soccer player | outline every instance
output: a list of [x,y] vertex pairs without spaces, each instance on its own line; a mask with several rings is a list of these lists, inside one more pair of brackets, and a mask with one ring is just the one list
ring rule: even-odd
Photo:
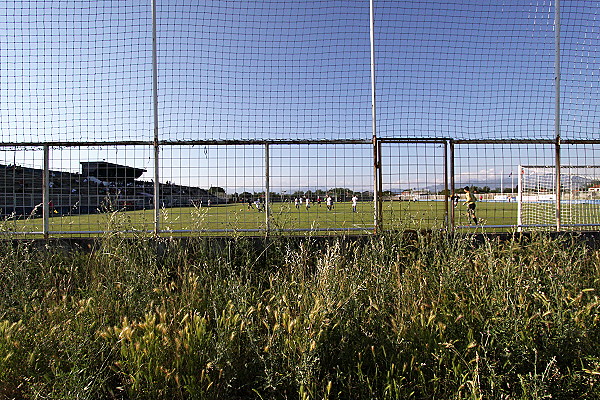
[[326,204],[327,210],[332,210],[333,202],[333,201],[330,195],[328,195],[326,199]]
[[464,189],[466,196],[466,200],[463,204],[467,206],[467,213],[468,217],[472,219],[476,226],[478,223],[478,219],[475,213],[477,197],[471,192],[469,187],[465,185]]
[[355,214],[357,211],[357,204],[358,198],[355,194],[352,198],[352,210]]
[[311,198],[307,197],[306,196],[305,203],[306,210],[309,210],[310,206],[310,199]]
[[451,196],[452,203],[454,208],[455,207],[458,205],[459,201],[459,195],[455,193]]

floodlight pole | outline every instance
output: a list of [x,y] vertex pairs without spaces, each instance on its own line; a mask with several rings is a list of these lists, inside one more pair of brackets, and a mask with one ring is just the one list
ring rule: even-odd
[[154,232],[155,236],[158,236],[160,232],[160,225],[159,221],[160,215],[160,185],[159,180],[160,176],[159,171],[159,141],[158,108],[158,80],[157,75],[158,71],[157,66],[157,48],[156,25],[156,0],[152,0],[152,46],[153,90],[153,105],[154,127],[154,136],[153,140],[154,152]]
[[556,190],[556,230],[561,231],[561,153],[560,149],[561,143],[560,118],[560,63],[560,0],[555,0],[555,75],[555,146]]
[[374,28],[374,0],[370,0],[370,45],[371,67],[371,81],[372,109],[372,134],[373,156],[373,171],[374,213],[374,232],[377,233],[380,224],[379,183],[380,170],[381,166],[380,159],[380,155],[378,149],[376,118],[376,92],[375,69],[375,56],[374,45],[375,41]]

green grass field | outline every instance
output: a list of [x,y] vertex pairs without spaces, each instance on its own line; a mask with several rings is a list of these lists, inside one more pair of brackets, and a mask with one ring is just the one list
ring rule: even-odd
[[[312,205],[308,211],[303,205],[297,210],[292,203],[274,203],[270,208],[269,229],[273,231],[294,231],[371,232],[374,225],[373,203],[369,202],[360,202],[356,212],[352,212],[351,203],[347,202],[336,203],[333,210],[327,210],[326,206]],[[266,214],[244,204],[232,204],[201,208],[188,207],[180,208],[166,208],[161,211],[160,226],[162,230],[178,233],[193,232],[253,232],[266,230],[267,226]],[[119,211],[96,214],[72,216],[55,216],[50,219],[50,232],[54,232],[58,235],[81,234],[110,231],[130,231],[149,232],[153,230],[153,209],[140,211]],[[384,202],[382,207],[383,225],[384,229],[442,229],[446,227],[446,206],[444,202],[428,201],[416,202]],[[498,226],[510,226],[516,223],[516,203],[479,202],[476,212],[481,220],[481,226],[473,229],[489,226],[488,230],[502,230]],[[42,232],[42,218],[31,218],[23,220],[8,220],[4,222],[1,231],[19,233]],[[469,225],[465,210],[461,203],[454,210],[454,225],[464,227]]]

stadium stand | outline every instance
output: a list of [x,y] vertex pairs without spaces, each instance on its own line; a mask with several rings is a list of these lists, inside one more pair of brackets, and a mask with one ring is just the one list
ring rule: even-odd
[[[104,162],[81,162],[83,172],[77,173],[50,170],[49,175],[49,201],[51,215],[68,215],[89,214],[117,210],[140,210],[153,208],[154,200],[153,182],[138,180],[146,170]],[[15,165],[0,165],[0,215],[4,218],[17,217],[41,217],[43,198],[43,170]],[[167,208],[176,207],[189,207],[203,202],[215,205],[225,202],[222,198],[217,197],[198,187],[177,185],[172,183],[159,184],[161,207]]]

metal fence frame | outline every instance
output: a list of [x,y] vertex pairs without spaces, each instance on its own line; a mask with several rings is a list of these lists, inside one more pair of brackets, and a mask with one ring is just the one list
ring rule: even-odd
[[[108,142],[20,143],[1,143],[0,148],[41,148],[43,152],[43,183],[42,194],[43,204],[42,208],[43,230],[39,232],[22,232],[18,234],[41,235],[46,238],[56,235],[83,234],[92,234],[105,233],[101,231],[88,231],[66,232],[50,230],[49,183],[51,148],[67,148],[91,146],[96,147],[103,146],[122,147],[143,145],[154,147],[154,166],[160,166],[161,146],[197,146],[216,145],[220,146],[243,145],[260,146],[264,148],[264,188],[266,196],[265,229],[248,230],[265,235],[271,233],[269,192],[271,183],[270,170],[270,149],[275,146],[300,144],[317,145],[368,145],[373,144],[373,191],[374,195],[373,206],[373,234],[387,229],[382,210],[382,171],[385,167],[385,162],[381,156],[381,144],[398,143],[438,144],[444,146],[444,190],[446,194],[444,199],[445,229],[451,231],[464,228],[456,225],[454,208],[449,206],[450,196],[454,191],[456,183],[455,160],[456,146],[482,145],[547,145],[554,146],[556,155],[554,168],[560,172],[561,145],[585,145],[600,146],[600,140],[565,140],[561,142],[550,140],[465,140],[416,138],[380,138],[373,141],[367,140],[294,140],[284,141],[280,140],[268,141],[263,140],[247,141],[134,141]],[[147,232],[158,236],[172,231],[162,229],[159,219],[160,211],[160,201],[154,201],[154,221],[152,231]],[[557,220],[553,231],[563,231],[560,219],[560,196],[557,196],[556,207]],[[159,195],[159,170],[155,168],[153,185],[155,196]],[[507,228],[522,229],[518,224],[510,225],[491,225],[485,227],[487,232],[496,228]],[[224,233],[223,230],[206,229],[207,233]],[[183,230],[179,233],[193,233],[193,230]],[[17,234],[14,232],[1,232],[5,234]],[[283,231],[299,231],[292,228]],[[336,231],[335,227],[326,231]],[[345,232],[353,230],[344,228]]]
[[[444,145],[445,229],[450,231],[461,228],[455,224],[454,208],[449,206],[449,195],[455,191],[455,147],[459,145],[540,144],[554,146],[554,161],[556,180],[556,231],[561,231],[560,187],[561,145],[570,144],[581,144],[600,145],[600,140],[561,140],[561,74],[561,61],[560,0],[554,0],[554,85],[555,89],[554,108],[554,139],[540,140],[459,140],[451,138],[378,138],[376,98],[376,45],[374,7],[374,0],[369,0],[371,110],[372,122],[371,140],[210,140],[160,141],[157,45],[157,29],[156,0],[150,0],[152,17],[152,97],[153,139],[148,141],[40,142],[25,142],[0,143],[0,148],[23,148],[30,147],[43,149],[43,170],[42,207],[43,227],[42,232],[22,232],[26,234],[39,234],[47,238],[55,234],[67,234],[73,232],[54,232],[50,230],[49,183],[50,149],[55,148],[98,146],[147,146],[153,148],[154,177],[154,199],[160,199],[160,185],[161,147],[166,146],[250,145],[264,147],[264,186],[266,197],[265,228],[264,233],[268,234],[271,229],[269,213],[270,165],[270,148],[277,145],[304,144],[351,144],[372,145],[373,153],[373,234],[385,229],[382,207],[383,162],[381,154],[381,145],[388,143],[435,143]],[[153,201],[153,228],[151,232],[157,236],[165,233],[160,224],[160,201]],[[487,228],[507,228],[507,224]],[[100,233],[96,231],[83,231],[77,233]]]

